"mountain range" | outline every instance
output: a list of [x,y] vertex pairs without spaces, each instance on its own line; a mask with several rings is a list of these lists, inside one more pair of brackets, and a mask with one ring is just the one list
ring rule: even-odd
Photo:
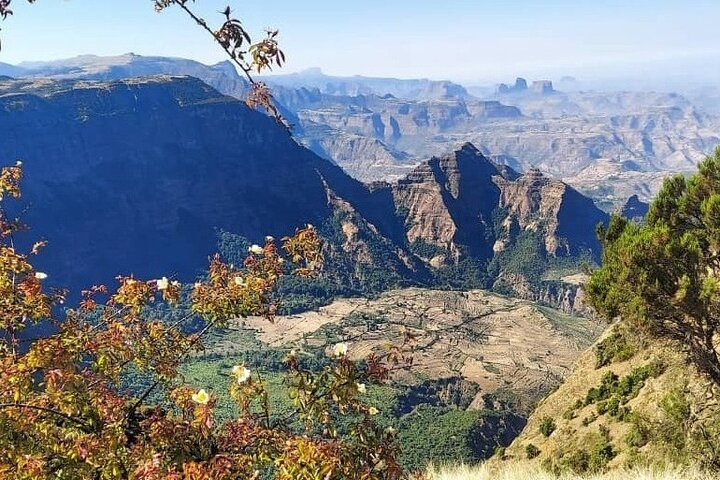
[[22,159],[27,176],[22,204],[35,237],[47,238],[51,244],[39,262],[58,285],[77,287],[111,280],[115,274],[133,273],[148,278],[174,274],[187,281],[204,269],[207,257],[217,249],[217,230],[235,233],[256,242],[268,234],[279,237],[308,222],[318,225],[327,240],[330,274],[375,290],[401,282],[429,283],[444,273],[446,283],[467,281],[574,309],[577,287],[561,281],[569,259],[596,258],[600,250],[593,227],[608,218],[592,201],[567,185],[533,170],[524,175],[490,160],[469,143],[449,155],[424,161],[399,182],[364,184],[347,175],[340,168],[296,143],[288,132],[265,115],[191,77],[161,76],[117,81],[26,79],[0,81],[0,128],[5,134],[0,153],[7,164]]
[[[330,76],[317,69],[298,73],[263,77],[272,87],[283,114],[294,124],[293,137],[319,155],[340,165],[350,175],[362,181],[398,180],[431,155],[444,156],[471,141],[489,158],[523,172],[533,167],[574,186],[607,210],[619,209],[632,194],[649,202],[668,173],[693,171],[698,161],[720,143],[720,120],[707,89],[687,97],[675,93],[623,91],[584,91],[573,89],[567,93],[553,89],[549,81],[517,79],[513,86],[494,91],[471,89],[479,98],[460,85],[446,81]],[[128,54],[114,57],[83,56],[65,60],[0,66],[0,75],[29,78],[116,80],[159,74],[195,76],[224,94],[244,99],[248,85],[229,61],[210,66],[189,60]],[[564,78],[558,85],[571,87],[574,83]]]

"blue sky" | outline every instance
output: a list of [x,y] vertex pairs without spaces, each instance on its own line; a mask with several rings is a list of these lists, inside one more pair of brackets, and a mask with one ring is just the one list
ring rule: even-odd
[[[285,72],[318,66],[330,74],[446,78],[467,82],[504,79],[519,74],[551,77],[560,75],[609,76],[663,72],[668,75],[719,73],[720,63],[710,64],[708,59],[720,60],[720,0],[374,0],[231,0],[251,31],[258,32],[268,26],[279,28],[289,61]],[[2,24],[3,48],[0,61],[12,63],[28,60],[48,60],[88,53],[106,55],[133,52],[138,54],[180,56],[212,63],[223,59],[222,54],[199,29],[173,8],[161,14],[154,13],[151,0],[41,0],[31,7],[22,0],[14,0],[16,15]],[[220,0],[196,0],[197,7],[209,21],[220,19],[215,13],[229,2]]]

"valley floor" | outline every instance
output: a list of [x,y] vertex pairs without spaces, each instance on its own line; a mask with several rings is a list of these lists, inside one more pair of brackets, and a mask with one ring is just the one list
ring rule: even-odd
[[472,467],[464,466],[430,469],[424,480],[709,480],[720,479],[720,474],[703,472],[695,469],[669,467],[661,469],[654,469],[640,468],[628,470],[616,470],[603,474],[590,474],[581,476],[569,474],[557,477],[535,465],[520,463],[515,463],[508,465],[503,464],[500,470],[487,465]]

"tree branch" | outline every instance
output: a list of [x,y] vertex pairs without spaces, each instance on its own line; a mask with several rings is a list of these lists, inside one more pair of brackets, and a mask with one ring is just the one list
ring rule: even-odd
[[0,409],[9,408],[30,409],[50,413],[65,419],[80,426],[82,430],[88,433],[92,431],[86,423],[81,420],[51,408],[27,404],[17,403],[7,403],[3,404],[0,404]]

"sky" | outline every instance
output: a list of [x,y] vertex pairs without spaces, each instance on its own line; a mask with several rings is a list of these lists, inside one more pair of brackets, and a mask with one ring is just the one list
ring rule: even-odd
[[[279,28],[281,44],[289,60],[282,72],[292,72],[318,66],[328,74],[450,79],[467,83],[504,80],[512,81],[517,74],[533,78],[558,78],[563,75],[586,77],[611,77],[641,75],[703,75],[720,78],[720,0],[305,0],[196,0],[195,8],[212,24],[221,20],[219,13],[228,3],[257,38],[266,27]],[[113,55],[125,53],[185,57],[211,64],[223,60],[223,52],[175,6],[156,14],[151,0],[39,0],[32,7],[24,0],[13,0],[14,15],[2,23],[0,61],[8,63],[66,58],[82,54]]]

